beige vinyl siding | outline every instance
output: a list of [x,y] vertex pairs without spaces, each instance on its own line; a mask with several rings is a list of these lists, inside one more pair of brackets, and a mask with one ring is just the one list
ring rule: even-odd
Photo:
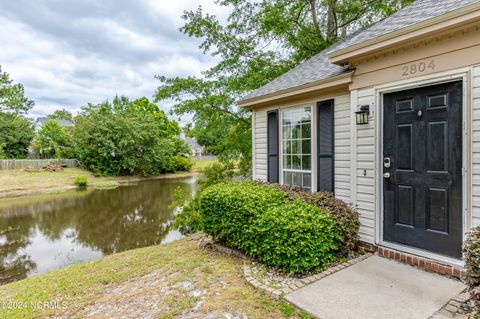
[[[357,168],[356,185],[356,206],[359,213],[361,226],[360,227],[360,239],[366,242],[375,243],[375,155],[376,151],[375,142],[375,124],[372,115],[368,124],[356,126],[353,122],[351,128],[356,130],[356,164]],[[370,109],[374,109],[375,101],[375,90],[372,88],[357,90],[357,105],[370,105]]]
[[267,110],[261,110],[259,111],[253,111],[253,115],[254,125],[253,127],[254,133],[253,141],[254,145],[254,149],[253,160],[255,164],[254,167],[254,174],[253,179],[267,181],[267,115]]
[[[334,98],[335,143],[335,192],[337,197],[350,203],[351,201],[351,153],[350,138],[351,120],[350,95],[342,95]],[[263,180],[267,181],[267,111],[275,108],[271,108],[259,110],[254,110],[252,114],[253,122],[253,146],[254,152],[253,156],[254,166],[254,179]],[[306,102],[298,106],[310,105],[314,106],[316,102]],[[312,167],[312,174],[316,174],[316,167]],[[320,100],[326,100],[329,98],[323,98]]]
[[334,123],[335,165],[335,193],[336,197],[350,203],[351,201],[351,163],[350,165],[351,158],[350,133],[351,125],[351,120],[350,95],[345,95],[334,98]]
[[472,96],[473,100],[472,107],[472,123],[471,121],[472,129],[472,183],[472,226],[480,225],[480,66],[474,66],[473,71]]

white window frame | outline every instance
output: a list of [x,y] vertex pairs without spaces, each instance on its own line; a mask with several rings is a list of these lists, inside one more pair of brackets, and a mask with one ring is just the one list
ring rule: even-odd
[[[280,141],[279,164],[280,171],[279,182],[280,184],[285,185],[284,178],[284,172],[305,173],[310,174],[311,176],[310,190],[314,191],[316,183],[316,155],[315,157],[316,151],[316,143],[314,143],[316,136],[316,125],[314,125],[316,117],[316,109],[314,105],[306,104],[308,105],[303,105],[279,109],[279,133]],[[283,144],[284,146],[283,129],[283,118],[284,112],[293,111],[306,108],[310,108],[310,126],[311,134],[310,141],[311,145],[310,160],[311,166],[310,170],[292,169],[285,169],[283,164],[284,153]]]

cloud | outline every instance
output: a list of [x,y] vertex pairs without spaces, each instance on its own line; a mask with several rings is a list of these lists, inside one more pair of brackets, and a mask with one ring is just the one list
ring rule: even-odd
[[184,10],[190,10],[202,5],[205,11],[217,15],[222,21],[227,17],[228,9],[218,6],[211,1],[203,0],[181,0],[177,1],[155,0],[85,0],[81,1],[49,0],[0,1],[0,37],[2,41],[2,47],[0,51],[0,66],[17,82],[24,83],[27,96],[35,100],[36,105],[30,114],[34,117],[47,114],[63,107],[75,112],[89,102],[99,102],[117,95],[126,95],[132,98],[143,96],[152,97],[158,84],[154,77],[156,75],[177,76],[198,75],[214,63],[214,59],[204,55],[198,48],[199,41],[186,36],[178,30],[183,24],[181,17]]

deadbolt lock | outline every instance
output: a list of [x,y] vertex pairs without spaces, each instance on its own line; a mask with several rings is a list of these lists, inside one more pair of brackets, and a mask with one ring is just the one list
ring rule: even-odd
[[386,168],[390,168],[391,166],[391,159],[389,157],[385,157],[384,160],[384,167]]

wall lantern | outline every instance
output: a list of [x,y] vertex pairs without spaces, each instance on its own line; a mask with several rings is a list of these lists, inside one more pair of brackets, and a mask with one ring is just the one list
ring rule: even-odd
[[369,105],[364,105],[360,107],[360,111],[356,112],[356,124],[359,125],[363,125],[368,124],[369,120],[369,113],[370,115],[369,109]]

